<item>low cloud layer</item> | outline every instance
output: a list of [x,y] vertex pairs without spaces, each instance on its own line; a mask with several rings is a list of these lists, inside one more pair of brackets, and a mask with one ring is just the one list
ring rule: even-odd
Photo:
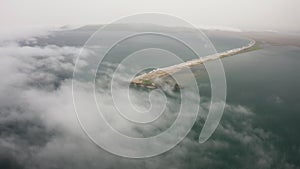
[[[275,165],[279,168],[298,168],[292,164],[288,163],[276,148],[269,141],[277,137],[271,133],[253,125],[253,121],[256,114],[250,109],[241,105],[227,105],[220,125],[211,139],[202,145],[198,143],[199,128],[203,125],[205,115],[199,117],[194,127],[188,137],[172,150],[157,157],[139,160],[128,159],[115,156],[99,148],[88,139],[81,129],[77,121],[73,106],[71,90],[71,81],[74,62],[80,48],[69,46],[60,47],[55,45],[50,45],[42,47],[37,45],[26,46],[15,43],[0,46],[0,74],[2,78],[0,82],[0,168],[44,168],[70,168],[74,169],[91,168],[250,168],[271,168]],[[205,102],[200,105],[203,110],[208,109],[209,103]],[[129,127],[135,132],[140,132]],[[83,54],[89,54],[88,50]]]

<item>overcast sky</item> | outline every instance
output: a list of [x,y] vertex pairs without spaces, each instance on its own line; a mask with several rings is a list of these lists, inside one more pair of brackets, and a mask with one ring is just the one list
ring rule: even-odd
[[186,20],[197,26],[223,26],[243,29],[254,30],[258,29],[263,30],[300,31],[300,14],[299,10],[300,4],[300,0],[201,0],[124,0],[25,0],[1,0],[0,5],[0,17],[1,27],[5,26],[9,27],[39,25],[68,25],[97,24],[108,23],[121,17],[144,12],[157,12],[169,14],[177,16]]

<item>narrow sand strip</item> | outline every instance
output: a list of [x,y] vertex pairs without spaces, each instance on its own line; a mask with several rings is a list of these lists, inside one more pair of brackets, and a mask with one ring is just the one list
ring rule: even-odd
[[234,55],[245,52],[250,51],[250,49],[254,47],[257,41],[251,40],[249,44],[243,47],[230,50],[220,53],[218,53],[197,59],[192,60],[175,65],[167,67],[154,70],[148,73],[143,74],[136,77],[132,79],[131,84],[142,86],[150,88],[154,88],[159,87],[154,83],[157,78],[162,78],[168,76],[177,72],[185,68],[189,68],[193,66],[199,65],[205,63],[205,62],[221,58]]

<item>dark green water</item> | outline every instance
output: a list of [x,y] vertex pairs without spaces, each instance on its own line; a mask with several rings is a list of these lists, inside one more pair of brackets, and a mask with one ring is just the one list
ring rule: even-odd
[[[191,132],[186,139],[171,151],[157,157],[153,157],[152,160],[158,160],[160,164],[167,163],[172,166],[168,161],[161,161],[157,159],[169,159],[183,161],[179,164],[174,164],[174,166],[180,166],[184,168],[298,168],[300,165],[300,135],[298,134],[300,130],[300,102],[299,90],[300,82],[300,48],[289,46],[272,46],[264,43],[263,49],[233,56],[222,59],[226,75],[227,85],[227,104],[221,121],[219,126],[213,135],[205,144],[198,144],[198,137],[204,122],[206,119],[200,116]],[[214,43],[217,50],[221,51],[242,46],[248,42],[246,39],[233,39],[221,37],[211,37],[212,42]],[[207,108],[210,94],[209,80],[203,66],[200,66],[200,75],[197,80],[199,84],[199,90],[202,97],[202,106]]]
[[[203,144],[198,144],[198,137],[205,120],[205,115],[200,115],[193,128],[187,138],[172,150],[157,157],[143,160],[127,160],[135,164],[139,164],[148,160],[156,161],[161,165],[166,165],[182,168],[283,168],[296,168],[300,166],[299,158],[300,156],[300,138],[299,134],[300,128],[300,106],[299,102],[300,98],[299,94],[300,78],[299,70],[300,66],[300,48],[289,46],[273,46],[266,44],[262,44],[263,49],[233,56],[222,59],[226,75],[227,85],[227,104],[221,121],[218,128],[209,140]],[[122,46],[109,59],[121,59],[129,54],[130,49],[141,48],[149,44],[158,47],[165,47],[183,55],[188,61],[188,54],[182,49],[171,43],[164,44],[165,41],[155,40],[151,40],[143,39],[138,42],[133,41],[126,45]],[[208,35],[211,41],[219,52],[243,46],[249,42],[246,38],[237,37]],[[208,76],[203,66],[201,66],[194,71],[199,71],[200,75],[197,79],[202,100],[200,103],[204,110],[208,108],[210,95],[210,88]],[[158,134],[169,125],[153,130],[150,133]],[[140,128],[137,130],[145,136],[148,133]],[[172,108],[176,107],[174,102],[167,113],[173,112]],[[139,93],[135,93],[138,97],[142,97]],[[106,67],[102,67],[105,73]]]
[[[175,148],[161,155],[146,159],[127,159],[112,155],[102,150],[89,156],[92,159],[82,160],[76,156],[80,149],[75,148],[71,155],[67,154],[63,156],[69,165],[81,160],[97,168],[102,168],[96,162],[107,163],[108,168],[176,168],[236,169],[269,168],[291,169],[300,167],[300,102],[300,48],[291,46],[275,46],[264,44],[262,49],[229,57],[222,59],[227,81],[227,104],[221,121],[217,129],[210,139],[203,144],[198,144],[198,137],[206,117],[205,115],[200,115],[188,136]],[[94,30],[81,30],[76,30],[60,32],[47,39],[39,39],[39,46],[51,45],[64,46],[81,46]],[[249,42],[246,38],[208,35],[218,51],[222,51],[243,46]],[[204,68],[200,66],[197,71],[202,72],[197,79],[201,96],[201,105],[204,110],[208,108],[210,92],[209,80]],[[114,63],[130,53],[129,47],[134,48],[143,48],[144,43],[139,42],[131,46],[126,44],[112,55],[117,58],[111,58],[106,61]],[[107,80],[100,83],[104,91],[110,91],[108,81],[117,65],[102,66],[100,77]],[[173,49],[189,59],[182,49],[173,47],[169,43],[164,47]],[[163,43],[150,40],[152,46],[160,47]],[[145,91],[135,90],[136,97],[145,95]],[[172,113],[176,106],[177,102],[173,102],[169,110]],[[112,32],[107,35],[113,38],[117,32]],[[143,136],[147,134],[141,130],[139,134]],[[94,149],[99,149],[95,145]]]
[[[218,128],[209,141],[201,145],[191,148],[196,151],[186,157],[192,168],[202,167],[207,168],[298,168],[300,164],[300,134],[299,136],[300,127],[299,123],[300,119],[300,98],[299,94],[300,78],[299,72],[300,64],[300,48],[291,46],[273,46],[265,44],[262,49],[221,59],[226,73],[227,85],[227,105],[222,119]],[[199,85],[208,83],[207,74],[198,79]],[[205,86],[198,89],[204,93],[204,96],[209,96],[209,87]],[[197,133],[203,124],[203,119],[200,119],[197,124],[200,124],[192,129]],[[199,163],[195,161],[197,157],[201,158]],[[213,159],[211,162],[207,162],[206,158]]]
[[[300,120],[300,88],[300,76],[299,72],[300,64],[300,48],[285,46],[271,46],[265,45],[265,48],[261,50],[243,54],[228,58],[223,59],[224,66],[226,73],[228,88],[227,103],[246,105],[253,111],[254,115],[252,118],[253,127],[262,129],[266,132],[270,133],[270,138],[264,141],[265,144],[274,146],[274,148],[278,153],[278,159],[274,158],[274,167],[283,159],[299,167],[300,163],[299,159],[300,155],[300,134],[299,136],[300,126],[299,122]],[[244,121],[239,121],[237,123],[241,123]]]

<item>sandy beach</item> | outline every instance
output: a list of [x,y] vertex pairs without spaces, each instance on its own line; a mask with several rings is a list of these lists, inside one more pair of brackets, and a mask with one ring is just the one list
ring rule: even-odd
[[159,86],[161,85],[156,83],[157,79],[161,79],[169,76],[186,68],[191,68],[191,67],[199,65],[209,61],[217,59],[234,55],[254,50],[256,50],[259,46],[256,41],[251,39],[249,44],[240,48],[231,49],[221,53],[218,53],[197,59],[192,60],[175,65],[167,67],[156,69],[150,72],[137,76],[131,80],[131,84],[137,86],[139,86],[149,88],[156,88],[161,87]]

